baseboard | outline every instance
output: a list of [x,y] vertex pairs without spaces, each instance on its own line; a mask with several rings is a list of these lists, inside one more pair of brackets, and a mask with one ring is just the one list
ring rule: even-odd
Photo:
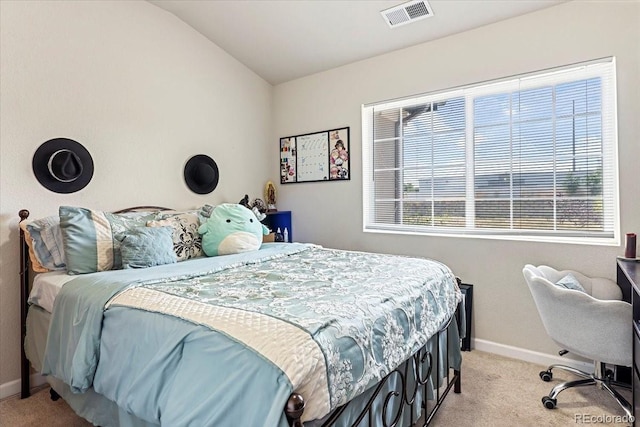
[[[0,400],[19,394],[20,394],[21,390],[21,380],[17,380],[11,381],[0,385]],[[31,375],[30,382],[31,390],[42,385],[46,383],[45,377],[41,375],[36,373]]]
[[593,363],[574,359],[566,356],[562,357],[558,355],[552,355],[548,354],[506,345],[480,339],[472,339],[472,349],[476,349],[482,351],[516,359],[541,365],[546,367],[552,364],[563,364],[581,370],[592,372],[594,367]]

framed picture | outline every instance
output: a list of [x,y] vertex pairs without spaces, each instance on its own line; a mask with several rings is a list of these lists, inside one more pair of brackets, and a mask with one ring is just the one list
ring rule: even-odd
[[307,182],[350,180],[349,146],[350,138],[350,127],[344,127],[325,131],[280,138],[280,171],[282,184]]

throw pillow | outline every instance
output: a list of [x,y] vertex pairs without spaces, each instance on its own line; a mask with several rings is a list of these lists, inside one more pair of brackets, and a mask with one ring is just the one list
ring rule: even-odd
[[[62,234],[58,215],[34,220],[26,220],[21,222],[20,226],[25,233],[25,238],[30,248],[33,252],[32,265],[34,269],[40,267],[45,270],[65,270],[66,268]],[[34,257],[37,262],[34,262]]]
[[587,292],[584,288],[573,274],[569,273],[558,281],[557,280],[556,285],[564,288],[569,289],[578,290],[582,292]]
[[123,268],[144,268],[153,266],[173,263],[177,262],[172,239],[173,229],[170,227],[137,227],[116,235],[116,239],[119,241]]
[[136,227],[144,227],[149,220],[155,219],[156,212],[116,214],[78,207],[61,206],[59,210],[60,224],[64,246],[68,274],[81,274],[122,268],[120,244],[115,235]]
[[202,256],[202,240],[198,230],[200,224],[197,213],[183,213],[170,216],[165,219],[156,220],[147,222],[147,227],[171,227],[172,232],[173,247],[177,257],[178,262],[193,258]]
[[35,244],[34,241],[26,227],[26,221],[21,221],[19,225],[24,234],[24,240],[27,245],[28,249],[28,253],[31,269],[35,272],[46,272],[51,271],[42,265],[38,259],[35,254],[34,248]]

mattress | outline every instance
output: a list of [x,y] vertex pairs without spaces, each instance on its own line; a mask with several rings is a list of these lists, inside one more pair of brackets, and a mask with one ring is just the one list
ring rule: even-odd
[[66,271],[51,271],[53,272],[40,273],[35,276],[31,292],[27,303],[39,306],[50,313],[52,312],[55,299],[58,294],[64,285],[64,284],[77,277],[66,273]]

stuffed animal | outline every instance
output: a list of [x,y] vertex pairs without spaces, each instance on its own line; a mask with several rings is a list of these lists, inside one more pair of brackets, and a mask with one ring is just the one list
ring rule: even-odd
[[238,203],[243,206],[253,211],[253,212],[259,221],[263,221],[266,216],[265,212],[267,211],[265,203],[260,199],[254,199],[253,203],[249,204],[249,196],[245,194],[245,195]]
[[253,211],[239,204],[231,204],[227,203],[216,206],[213,210],[210,217],[199,227],[198,231],[202,236],[202,248],[207,256],[225,255],[255,250],[259,249],[262,243],[262,235],[266,235],[270,232],[267,227],[259,222]]

